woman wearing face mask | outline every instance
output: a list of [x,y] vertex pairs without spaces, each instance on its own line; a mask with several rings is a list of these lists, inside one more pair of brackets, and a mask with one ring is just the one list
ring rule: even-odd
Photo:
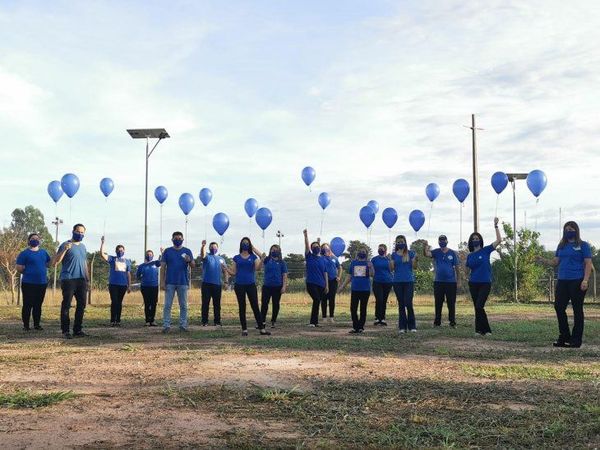
[[233,257],[234,264],[228,271],[231,276],[235,276],[235,293],[237,298],[239,309],[239,316],[242,329],[242,336],[248,336],[246,313],[246,296],[247,296],[259,330],[261,335],[268,335],[272,334],[265,329],[261,315],[258,302],[258,296],[256,284],[256,271],[260,269],[262,265],[262,261],[259,257],[260,253],[252,244],[249,238],[245,237],[240,241],[239,254]]
[[[558,266],[558,279],[555,290],[555,301],[554,305],[558,320],[559,334],[558,340],[552,344],[556,347],[566,347],[579,348],[582,343],[584,324],[584,315],[583,306],[588,287],[588,282],[592,269],[592,254],[590,244],[581,240],[579,227],[576,222],[570,221],[563,226],[563,237],[559,243],[553,260],[547,262],[554,266]],[[572,331],[570,331],[566,310],[570,301],[572,305],[574,323]]]
[[[362,247],[357,251],[357,257],[351,263],[348,272],[350,276],[346,278],[340,289],[343,290],[350,281],[351,283],[351,314],[353,325],[353,329],[348,333],[352,334],[363,333],[366,320],[368,301],[370,294],[371,287],[370,278],[373,273],[373,266],[367,259],[367,252],[366,248]],[[358,312],[360,306],[360,316]]]
[[147,250],[144,263],[138,266],[136,274],[136,278],[140,281],[140,290],[142,294],[144,303],[145,322],[145,326],[150,327],[156,326],[155,323],[156,308],[158,300],[159,284],[159,269],[161,265],[160,257],[159,260],[154,260],[154,254],[152,250]]
[[28,248],[22,251],[18,256],[16,260],[16,269],[22,276],[21,287],[23,295],[22,318],[24,331],[30,331],[30,317],[33,316],[33,324],[35,330],[43,330],[40,324],[43,303],[47,286],[47,270],[51,259],[46,250],[40,248],[40,236],[36,233],[31,233],[28,238]]
[[109,292],[111,300],[111,326],[116,327],[120,327],[122,305],[125,293],[130,293],[131,277],[131,261],[125,258],[125,249],[123,245],[117,245],[115,249],[116,256],[109,256],[104,250],[104,245],[105,239],[103,235],[101,238],[100,257],[110,265],[109,280]]
[[[341,275],[341,266],[337,257],[332,253],[328,243],[323,243],[321,246],[321,255],[324,259],[328,280],[328,292],[324,294],[321,303],[322,317],[324,321],[334,322],[335,302],[338,286]],[[328,305],[329,307],[329,318],[327,317]]]
[[373,280],[373,292],[376,301],[375,310],[375,326],[387,326],[386,319],[386,310],[388,297],[393,285],[393,278],[390,258],[387,253],[387,246],[381,243],[378,247],[378,255],[372,258],[371,262],[374,271]]
[[453,329],[456,325],[455,311],[457,287],[457,281],[456,266],[458,263],[458,257],[455,251],[447,248],[448,241],[446,235],[440,235],[438,239],[439,249],[432,250],[427,241],[425,241],[424,254],[427,257],[432,258],[435,272],[434,285],[434,292],[435,312],[434,327],[441,327],[441,318],[444,300],[446,300],[448,310],[449,324]]
[[306,229],[303,230],[305,245],[306,277],[306,288],[313,302],[311,312],[310,327],[318,327],[319,306],[320,306],[323,296],[328,293],[328,276],[325,262],[325,258],[321,257],[321,248],[319,242],[316,241],[309,244],[308,234]]
[[201,255],[203,274],[203,281],[201,287],[201,320],[202,326],[207,326],[209,318],[209,309],[211,298],[213,302],[214,320],[214,326],[221,327],[221,305],[222,283],[222,274],[226,277],[227,273],[226,264],[224,259],[218,255],[218,244],[214,242],[209,243],[209,254],[206,254],[206,240],[202,240]]
[[264,329],[266,323],[270,300],[272,299],[273,305],[271,320],[271,328],[275,328],[277,318],[280,308],[280,298],[287,288],[288,270],[287,265],[282,258],[281,248],[277,245],[272,245],[269,251],[269,255],[263,259],[264,273],[264,279],[261,296],[261,314]]
[[392,255],[391,264],[391,268],[394,272],[393,281],[393,288],[398,301],[399,313],[399,333],[402,334],[408,330],[412,332],[416,332],[416,320],[413,307],[414,287],[414,281],[415,279],[413,270],[416,266],[416,255],[414,251],[408,249],[406,238],[402,235],[398,235],[395,240],[395,251]]
[[469,288],[475,311],[475,329],[477,334],[482,335],[486,335],[491,334],[491,330],[485,310],[485,305],[491,289],[492,273],[490,258],[491,253],[496,250],[501,241],[501,237],[498,225],[499,219],[495,218],[494,223],[496,239],[492,244],[484,247],[482,235],[475,232],[470,235],[468,242],[468,248],[470,252],[467,257],[466,266],[470,269]]

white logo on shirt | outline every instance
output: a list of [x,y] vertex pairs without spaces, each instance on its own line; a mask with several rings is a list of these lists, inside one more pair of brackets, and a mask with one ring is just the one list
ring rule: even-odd
[[366,271],[367,267],[365,266],[354,266],[353,276],[358,277],[366,277]]
[[126,272],[126,262],[116,260],[115,263],[115,271],[118,272]]

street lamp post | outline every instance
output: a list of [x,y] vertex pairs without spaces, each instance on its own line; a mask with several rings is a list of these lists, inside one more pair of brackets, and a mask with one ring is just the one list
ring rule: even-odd
[[276,234],[276,237],[278,238],[278,242],[280,249],[281,247],[281,241],[284,236],[284,235],[279,229]]
[[[55,225],[55,242],[58,243],[58,239],[59,227],[62,223],[63,225],[63,220],[58,217],[55,217],[55,220],[51,222],[53,223],[51,224]],[[54,301],[57,282],[57,271],[58,265],[55,265],[54,268],[53,287],[52,294],[52,298]]]
[[516,213],[516,181],[526,179],[528,175],[527,173],[506,173],[507,177],[511,184],[513,193],[513,237],[514,259],[514,298],[515,302],[518,302],[518,282],[517,267],[518,263],[517,240]]

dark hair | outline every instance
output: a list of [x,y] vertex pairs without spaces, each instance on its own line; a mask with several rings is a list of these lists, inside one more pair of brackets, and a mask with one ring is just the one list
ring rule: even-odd
[[154,255],[154,254],[153,250],[149,249],[146,250],[146,255],[149,251],[150,252]]
[[79,223],[78,223],[74,225],[72,231],[74,231],[79,227],[83,227],[85,231],[86,229],[86,228],[83,224]]
[[243,237],[240,241],[239,252],[240,254],[243,250],[242,249],[242,242],[245,240],[247,240],[249,244],[250,247],[248,251],[250,253],[252,253],[253,246],[250,238],[248,237]]
[[315,244],[321,248],[321,246],[318,241],[313,241],[310,245],[311,251],[312,249],[312,248]]
[[366,255],[366,258],[368,258],[368,254],[367,247],[364,245],[360,245],[356,252],[356,254],[355,256],[358,260],[358,254],[362,251],[364,251]]
[[474,237],[478,237],[480,241],[480,248],[483,248],[484,244],[482,243],[484,242],[481,234],[477,232],[473,232],[469,237],[468,242],[468,246],[469,252],[473,252],[474,251],[474,247],[472,241]]
[[386,252],[387,252],[387,245],[382,243],[383,244],[379,244],[378,247],[379,248],[383,247]]
[[218,246],[218,243],[216,242],[211,242],[209,245],[209,250],[210,248],[213,244]]
[[270,247],[269,251],[269,255],[273,250],[273,249],[277,250],[281,252],[281,249],[279,245],[278,244],[274,244]]
[[40,233],[34,232],[30,234],[29,233],[28,240],[28,241],[34,236],[42,237],[38,234]]
[[176,236],[180,236],[182,238],[184,237],[182,232],[178,231],[176,231],[172,233],[172,238],[173,240]]
[[562,249],[568,242],[568,241],[565,236],[565,232],[567,227],[575,228],[574,229],[576,233],[575,242],[576,246],[580,246],[582,241],[580,235],[580,229],[577,223],[573,221],[569,221],[564,224],[563,229],[563,234],[558,246],[558,248]]
[[122,250],[125,251],[125,247],[121,244],[118,244],[115,248],[115,252],[118,252],[119,248],[120,248],[124,249]]

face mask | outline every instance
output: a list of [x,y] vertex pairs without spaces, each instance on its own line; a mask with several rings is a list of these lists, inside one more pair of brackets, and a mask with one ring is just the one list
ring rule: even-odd
[[568,230],[564,232],[564,235],[567,240],[575,239],[576,237],[576,231],[572,230]]
[[124,251],[117,251],[116,254],[118,258],[122,258],[124,255]]
[[72,235],[72,240],[75,242],[81,242],[83,239],[85,234],[77,232],[73,232]]
[[380,256],[384,256],[385,254],[385,250],[383,249],[378,249],[378,253]]
[[35,247],[39,246],[40,242],[38,239],[33,239],[29,240],[29,246],[31,247]]
[[359,259],[365,259],[367,256],[366,252],[358,252],[358,255],[357,255]]
[[438,243],[440,247],[441,248],[445,248],[447,245],[447,241],[439,241]]
[[479,248],[481,243],[481,241],[479,240],[471,240],[473,248]]
[[152,261],[153,257],[154,256],[148,255],[146,255],[145,260],[148,262]]
[[321,255],[325,256],[327,253],[325,249],[321,249]]
[[241,247],[242,251],[249,251],[250,247],[251,246],[247,243],[245,242],[241,244]]
[[406,248],[406,244],[404,243],[397,243],[396,246],[396,250],[404,250]]
[[312,252],[314,255],[318,255],[322,252],[321,251],[319,247],[316,247],[312,248]]
[[173,243],[176,247],[180,247],[183,243],[183,239],[177,238],[172,240]]
[[211,248],[210,249],[210,254],[212,255],[216,255],[218,251],[218,248],[213,247]]
[[271,257],[274,258],[279,258],[280,256],[280,252],[278,251],[272,251],[270,254]]

